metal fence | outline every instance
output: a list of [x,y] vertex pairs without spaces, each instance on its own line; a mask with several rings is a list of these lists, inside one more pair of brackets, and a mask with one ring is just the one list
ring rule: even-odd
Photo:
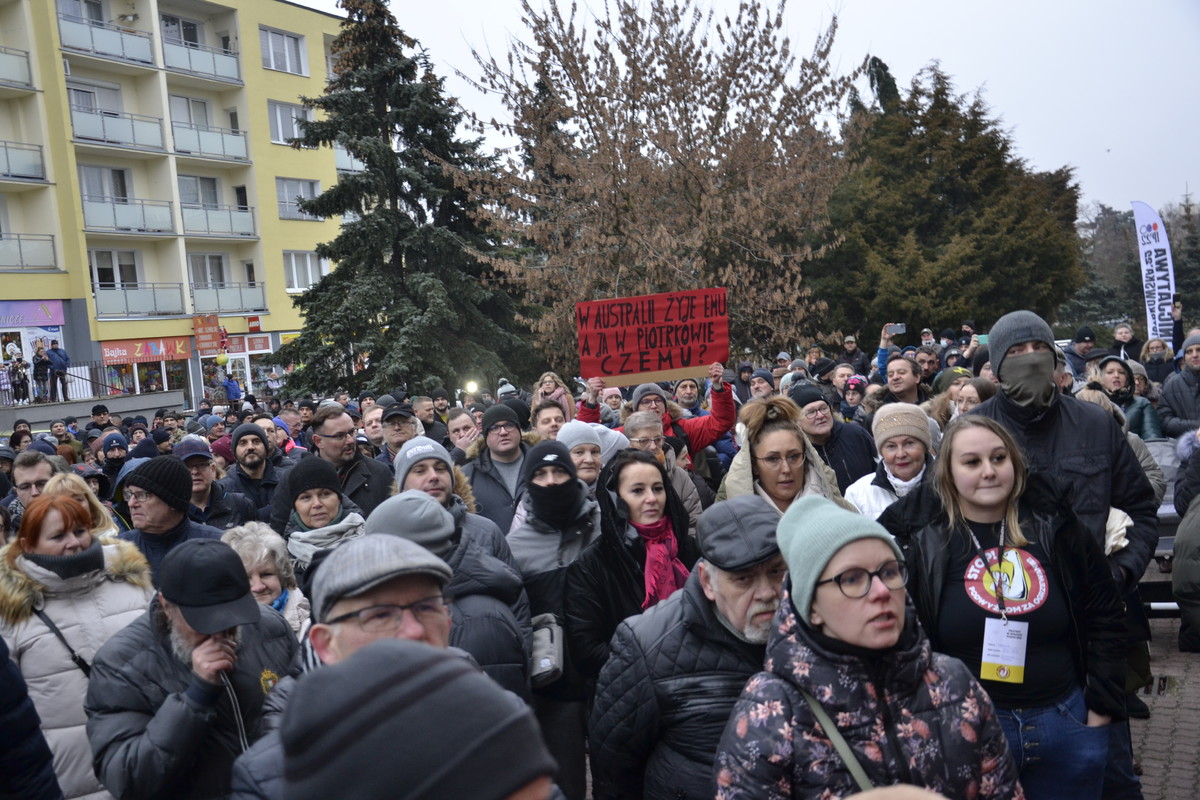
[[[132,391],[108,382],[109,373],[106,365],[99,361],[73,362],[67,372],[70,377],[67,387],[69,401],[100,399],[118,395],[133,394]],[[11,380],[10,368],[13,362],[5,361],[0,369],[0,406],[12,406],[17,405],[16,393]],[[33,378],[33,366],[29,364],[28,399],[31,406],[43,399],[38,397],[40,390]],[[51,395],[50,381],[46,381],[45,401],[48,402]],[[58,402],[63,402],[60,384]]]

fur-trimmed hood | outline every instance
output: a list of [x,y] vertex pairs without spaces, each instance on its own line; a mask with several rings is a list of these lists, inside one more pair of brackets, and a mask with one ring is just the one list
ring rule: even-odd
[[[664,419],[664,429],[674,422],[691,416],[683,407],[673,400],[667,399],[665,403],[666,409],[663,416],[670,418],[670,424]],[[620,424],[623,428],[628,418],[635,411],[630,402],[624,401],[620,408]]]
[[459,498],[465,506],[468,513],[477,513],[477,505],[472,487],[464,472],[456,464],[452,467],[453,479],[452,493]]
[[39,579],[32,578],[25,570],[26,565],[34,567],[20,555],[12,565],[7,557],[10,548],[17,547],[15,542],[0,548],[0,618],[10,624],[18,624],[28,619],[35,610],[44,606],[46,593],[65,593],[88,590],[99,580],[106,579],[128,583],[143,588],[151,588],[151,569],[145,558],[134,544],[121,540],[106,539],[101,540],[105,566],[102,575],[99,571],[69,579],[62,579],[38,569]]

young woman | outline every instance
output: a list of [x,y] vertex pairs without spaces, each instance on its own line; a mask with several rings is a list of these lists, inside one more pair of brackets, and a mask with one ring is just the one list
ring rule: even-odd
[[960,416],[946,429],[935,478],[887,509],[879,520],[896,538],[910,567],[909,594],[936,651],[961,659],[980,680],[995,705],[1020,771],[1020,779],[1028,798],[1095,799],[1101,796],[1111,720],[1124,718],[1124,610],[1100,543],[1078,522],[1062,489],[1051,477],[1027,473],[1024,460],[1012,436],[998,423],[979,415]]
[[1095,373],[1089,376],[1089,388],[1099,388],[1123,413],[1128,426],[1128,431],[1145,440],[1163,437],[1161,421],[1156,410],[1146,398],[1135,394],[1134,373],[1129,364],[1115,355],[1103,357],[1095,368]]
[[983,377],[978,377],[973,379],[960,389],[957,404],[958,415],[966,414],[996,394],[997,390],[997,384],[989,378]]
[[1170,346],[1163,338],[1150,338],[1143,347],[1139,360],[1145,367],[1149,380],[1161,386],[1175,371],[1174,354]]
[[555,372],[545,372],[539,379],[533,393],[533,398],[530,404],[531,408],[535,408],[545,401],[553,401],[562,406],[565,422],[569,422],[574,418],[575,408],[574,399],[570,390],[564,381]]
[[[747,683],[725,728],[716,756],[717,800],[842,798],[870,788],[904,784],[923,786],[944,797],[1007,800],[1023,798],[1009,749],[988,696],[961,662],[934,652],[905,597],[906,564],[895,542],[879,524],[814,496],[794,502],[778,524],[778,541],[789,571],[768,642],[765,668]],[[835,745],[839,738],[850,748],[846,758]],[[861,768],[862,780],[853,777],[854,768]]]

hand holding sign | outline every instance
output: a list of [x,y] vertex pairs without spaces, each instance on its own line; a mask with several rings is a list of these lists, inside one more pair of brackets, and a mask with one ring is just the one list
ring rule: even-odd
[[723,378],[724,368],[722,362],[714,362],[709,366],[708,377],[714,389],[720,391],[723,387]]
[[602,394],[606,388],[606,383],[603,377],[593,377],[587,380],[588,387],[587,396],[584,400],[593,405],[598,404]]

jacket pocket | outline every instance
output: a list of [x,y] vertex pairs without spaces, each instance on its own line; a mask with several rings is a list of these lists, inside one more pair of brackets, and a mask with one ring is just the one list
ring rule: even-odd
[[1060,460],[1059,467],[1062,472],[1062,479],[1072,487],[1072,506],[1078,516],[1095,515],[1101,519],[1107,518],[1111,488],[1110,484],[1111,464],[1110,456],[1102,451],[1083,455],[1070,456]]

